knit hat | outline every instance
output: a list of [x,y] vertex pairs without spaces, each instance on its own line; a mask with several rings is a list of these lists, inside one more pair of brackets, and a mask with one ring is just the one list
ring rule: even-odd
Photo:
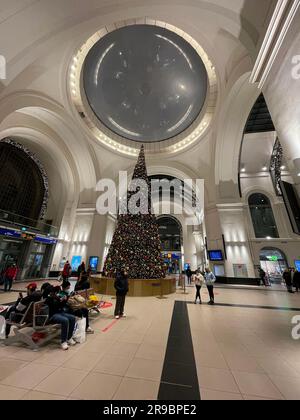
[[30,283],[29,285],[28,283],[27,290],[35,291],[38,287],[36,283]]

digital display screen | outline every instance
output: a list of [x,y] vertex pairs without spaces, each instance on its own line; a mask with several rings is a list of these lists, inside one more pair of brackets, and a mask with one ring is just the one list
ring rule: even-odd
[[97,273],[99,261],[99,257],[90,257],[89,260],[89,265],[91,268],[93,273]]
[[223,253],[221,250],[217,250],[213,251],[208,251],[209,259],[209,260],[214,262],[215,261],[222,261],[224,260]]
[[82,257],[80,256],[73,256],[71,263],[71,266],[73,271],[77,271],[82,261]]
[[295,268],[298,269],[296,270],[300,272],[300,260],[296,260],[295,263]]

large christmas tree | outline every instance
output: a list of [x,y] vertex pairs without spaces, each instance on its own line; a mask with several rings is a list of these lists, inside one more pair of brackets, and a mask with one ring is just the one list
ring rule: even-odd
[[[127,206],[129,209],[127,214],[120,214],[118,217],[118,222],[104,267],[104,273],[109,277],[115,277],[117,271],[124,269],[128,272],[130,279],[157,279],[164,278],[165,274],[161,252],[161,245],[156,218],[152,211],[151,200],[151,189],[146,167],[144,147],[142,146],[132,180],[133,183],[138,180],[144,180],[148,188],[138,188],[137,191],[128,191],[127,196]],[[136,201],[139,209],[133,215],[130,211],[130,203],[138,191],[140,199]],[[146,206],[148,214],[143,214],[142,205]]]

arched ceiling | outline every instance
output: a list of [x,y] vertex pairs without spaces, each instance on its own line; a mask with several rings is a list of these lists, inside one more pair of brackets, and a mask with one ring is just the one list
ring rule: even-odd
[[148,16],[155,19],[167,16],[169,23],[181,21],[183,25],[191,28],[210,43],[211,49],[208,53],[215,51],[216,55],[225,47],[228,52],[229,43],[236,42],[235,49],[239,43],[255,59],[254,55],[260,39],[274,6],[274,0],[212,0],[208,1],[196,0],[156,0],[149,2],[145,0],[125,0],[121,2],[108,0],[90,0],[86,1],[76,0],[42,0],[38,1],[30,0],[7,0],[1,5],[0,20],[0,39],[5,41],[1,47],[1,52],[5,57],[10,66],[18,65],[20,71],[20,59],[26,64],[26,58],[31,55],[36,59],[39,54],[47,52],[43,49],[51,39],[58,38],[65,39],[69,37],[71,32],[80,34],[83,41],[89,30],[91,34],[96,30],[120,20]]
[[[219,197],[236,197],[236,184],[238,169],[239,149],[246,120],[258,93],[255,87],[248,84],[249,76],[252,69],[275,4],[277,0],[154,0],[150,2],[146,0],[50,0],[2,0],[0,14],[0,53],[4,55],[7,61],[7,78],[0,83],[0,121],[19,109],[30,107],[25,113],[31,113],[32,121],[39,121],[54,129],[66,141],[69,152],[74,148],[76,165],[79,164],[79,179],[89,188],[100,175],[92,147],[88,146],[81,155],[85,142],[92,140],[90,133],[82,127],[80,120],[74,122],[68,97],[67,80],[68,68],[73,55],[84,42],[97,31],[104,27],[109,28],[117,22],[149,18],[166,22],[179,28],[186,33],[202,46],[216,69],[220,94],[214,114],[214,125],[207,135],[211,160],[205,162],[205,168],[213,168],[206,176],[215,181],[219,189]],[[182,158],[198,176],[200,170],[195,156],[201,152],[194,147],[191,154],[189,149]],[[49,101],[40,101],[39,97],[47,97]],[[162,167],[165,163],[164,156],[159,163]],[[28,91],[35,92],[28,100]],[[229,154],[230,159],[224,159],[225,154]],[[171,168],[173,163],[169,160],[168,164]]]

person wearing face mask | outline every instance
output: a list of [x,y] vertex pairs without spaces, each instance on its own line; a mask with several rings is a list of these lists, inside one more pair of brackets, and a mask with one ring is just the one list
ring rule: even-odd
[[94,332],[90,326],[89,323],[89,311],[86,307],[74,310],[68,305],[68,301],[71,296],[74,296],[74,293],[71,292],[71,283],[68,281],[64,281],[62,285],[62,289],[59,295],[62,299],[65,299],[66,305],[65,303],[65,308],[66,312],[79,318],[85,318],[86,320],[86,333],[89,334],[94,334]]
[[129,290],[128,274],[126,270],[123,269],[117,273],[116,279],[114,285],[116,292],[116,302],[115,313],[115,318],[118,319],[122,317],[126,317],[124,310],[126,296]]

